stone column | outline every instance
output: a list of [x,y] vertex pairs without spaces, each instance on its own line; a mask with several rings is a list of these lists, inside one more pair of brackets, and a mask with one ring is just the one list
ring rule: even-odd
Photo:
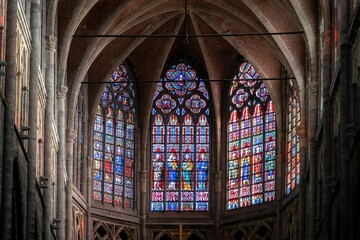
[[10,239],[11,233],[11,224],[12,202],[13,169],[15,138],[14,126],[15,106],[15,95],[16,73],[16,40],[17,10],[17,1],[8,1],[7,9],[6,50],[5,59],[7,64],[6,68],[5,85],[5,97],[6,105],[4,111],[4,133],[2,141],[3,143],[3,163],[2,186],[1,206],[0,213],[1,211],[0,226],[0,239],[6,240]]
[[32,39],[32,46],[30,62],[29,106],[29,125],[30,129],[29,134],[30,137],[28,151],[29,160],[27,177],[27,196],[26,225],[26,239],[34,239],[35,231],[35,209],[36,187],[36,169],[37,147],[37,128],[38,106],[38,88],[40,69],[40,60],[41,48],[40,50],[41,36],[40,30],[41,22],[41,4],[40,0],[32,0],[31,7],[31,26],[30,24]]
[[226,190],[224,191],[222,191],[223,187],[222,176],[222,172],[223,171],[219,170],[215,172],[214,180],[215,182],[215,189],[214,194],[215,192],[214,201],[215,209],[214,213],[215,217],[215,238],[213,239],[222,239],[222,233],[220,227],[220,221],[221,207],[223,203],[222,203],[221,199],[225,198],[222,196],[226,196]]
[[310,239],[316,239],[318,222],[317,215],[317,188],[318,184],[317,180],[317,167],[318,163],[317,158],[317,143],[315,137],[317,129],[318,107],[317,109],[318,103],[318,86],[317,82],[309,82],[308,85],[308,122],[310,129],[310,141],[308,146],[309,153],[310,177],[310,194],[309,219],[310,217],[309,225]]
[[[277,154],[276,157],[276,174],[277,176],[281,176],[280,178],[276,178],[276,186],[275,190],[276,202],[277,209],[276,207],[276,217],[274,227],[275,239],[281,240],[282,238],[281,230],[283,227],[283,218],[281,208],[281,203],[283,199],[285,186],[284,176],[286,176],[284,172],[285,169],[284,164],[286,164],[286,160],[284,160],[284,156],[282,153],[282,149],[280,149]],[[282,139],[278,139],[278,140],[277,144],[281,142],[287,142]],[[282,138],[286,138],[286,134],[284,134]],[[282,146],[281,144],[278,145]]]
[[148,179],[148,174],[147,170],[142,170],[140,173],[140,186],[141,184],[140,191],[140,203],[141,223],[141,239],[148,239],[146,232],[146,219],[147,203]]
[[348,135],[349,130],[347,126],[349,126],[350,122],[350,46],[347,44],[343,44],[341,47],[341,56],[340,79],[341,84],[340,91],[340,206],[340,218],[341,228],[340,233],[341,239],[349,239],[350,223],[349,219],[350,215],[349,208],[350,200],[349,202],[350,178],[349,180],[350,172],[350,163],[349,159],[350,145],[350,138]]
[[[65,239],[65,219],[66,215],[65,198],[66,195],[65,190],[65,177],[66,168],[65,170],[66,154],[66,137],[65,133],[66,125],[66,96],[68,88],[66,86],[62,86],[57,94],[57,113],[58,111],[57,119],[58,117],[57,126],[59,138],[59,148],[57,162],[57,217],[60,221],[58,224],[59,228],[57,231],[57,239]],[[71,188],[71,182],[67,182],[67,188]]]
[[[66,133],[66,169],[67,173],[66,190],[66,214],[64,213],[66,217],[66,234],[65,239],[71,239],[72,227],[73,222],[72,221],[72,188],[73,166],[73,150],[74,142],[76,135],[76,131],[73,129],[68,129]],[[65,125],[64,127],[64,135],[65,133]]]
[[44,175],[49,179],[47,182],[49,187],[43,190],[43,197],[45,205],[43,220],[43,239],[50,239],[50,228],[52,208],[52,198],[51,189],[49,184],[51,175],[52,155],[53,143],[52,139],[53,135],[53,131],[52,126],[54,118],[54,99],[55,77],[54,73],[55,69],[55,55],[57,38],[50,36],[46,36],[46,57],[45,80],[45,86],[47,94],[47,105],[45,109],[44,132]]
[[331,132],[332,128],[331,120],[332,118],[331,114],[330,95],[329,91],[331,80],[331,32],[332,31],[328,30],[323,33],[323,60],[322,58],[323,74],[322,84],[323,92],[323,119],[322,142],[323,170],[323,199],[322,210],[321,208],[322,213],[323,235],[324,239],[330,239],[331,229],[330,209],[331,207],[332,181],[335,181],[334,176],[331,176],[331,169],[332,159],[331,155],[332,149],[332,136]]
[[[300,170],[300,174],[299,195],[299,209],[299,239],[306,239],[306,169],[307,163],[306,158],[307,160],[306,152],[307,144],[306,131],[306,127],[303,123],[297,130],[300,140],[300,157],[301,161]],[[304,115],[300,117],[304,118]]]
[[341,239],[350,239],[350,224],[349,203],[350,205],[349,196],[349,189],[350,163],[349,159],[350,143],[350,137],[346,135],[348,131],[347,127],[350,123],[350,72],[350,46],[348,43],[348,35],[350,20],[350,10],[349,1],[340,1],[341,16],[340,23],[340,61],[341,63],[339,76],[341,85],[340,88],[340,140],[340,192],[340,235]]

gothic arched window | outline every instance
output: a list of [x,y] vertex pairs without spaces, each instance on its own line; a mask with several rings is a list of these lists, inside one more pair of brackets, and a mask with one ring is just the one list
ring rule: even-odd
[[229,210],[275,200],[275,191],[276,127],[274,106],[267,89],[265,85],[261,80],[257,80],[259,76],[252,65],[245,61],[240,65],[238,74],[234,78],[229,96],[230,98],[230,118],[228,122],[228,150],[227,171],[228,183],[227,209]]
[[209,211],[209,159],[210,139],[209,116],[209,95],[204,82],[199,79],[196,72],[191,66],[181,63],[171,67],[159,83],[153,100],[152,121],[152,151],[151,172],[152,176],[151,185],[151,211]]
[[94,170],[93,174],[93,198],[102,202],[118,205],[129,208],[133,208],[134,204],[134,150],[135,102],[133,85],[130,82],[128,74],[124,65],[120,65],[112,75],[111,81],[105,88],[96,114],[94,128],[94,161],[93,166]]
[[74,141],[73,148],[73,183],[82,194],[84,194],[84,177],[85,151],[85,125],[86,117],[85,119],[86,107],[86,102],[83,97],[86,96],[85,86],[81,86],[76,109],[75,114],[74,124],[74,128],[76,132],[76,137]]
[[286,194],[289,194],[300,182],[300,140],[296,129],[300,126],[300,109],[297,97],[295,84],[290,80],[288,88],[288,98],[287,125],[288,123],[287,130],[287,146],[286,151],[287,157],[286,180]]

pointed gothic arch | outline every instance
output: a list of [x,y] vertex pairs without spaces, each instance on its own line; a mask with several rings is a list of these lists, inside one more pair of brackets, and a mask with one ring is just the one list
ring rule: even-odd
[[210,120],[209,94],[206,85],[201,79],[196,70],[190,65],[179,62],[167,69],[157,86],[157,90],[154,95],[151,121],[152,135],[151,187],[151,211],[209,211],[209,175],[210,153]]
[[93,180],[93,199],[105,203],[109,203],[115,205],[119,205],[125,208],[134,208],[134,196],[135,190],[134,186],[135,172],[135,122],[136,118],[135,93],[132,82],[128,73],[129,71],[125,65],[121,64],[113,73],[109,83],[104,90],[96,112],[94,127],[94,147]]
[[265,84],[260,80],[258,80],[259,76],[254,67],[247,61],[243,61],[240,65],[231,87],[229,96],[229,111],[227,143],[227,209],[231,210],[271,201],[275,199],[275,172],[276,150],[276,123],[274,105]]

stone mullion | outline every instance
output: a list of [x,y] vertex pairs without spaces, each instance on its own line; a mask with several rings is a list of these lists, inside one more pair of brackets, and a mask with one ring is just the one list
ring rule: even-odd
[[15,30],[17,25],[17,1],[8,1],[7,6],[7,17],[6,21],[7,25],[6,32],[6,53],[5,57],[7,65],[6,67],[5,86],[5,97],[6,103],[4,111],[4,125],[3,140],[3,152],[2,179],[2,192],[1,201],[0,238],[5,240],[10,239],[11,229],[12,198],[13,172],[13,166],[15,146],[15,131],[14,127],[15,105],[16,69],[16,36],[17,34]]
[[[167,154],[168,156],[167,149],[168,145],[167,141],[168,133],[167,127],[168,129],[168,118],[167,118],[163,118],[164,134],[165,132],[164,141],[164,181],[164,189],[163,194],[164,192],[163,198],[164,206],[163,210],[165,213],[166,209],[166,199],[167,185],[168,187],[167,180],[167,171],[168,173],[167,164]],[[166,119],[167,122],[165,124],[165,119]]]
[[26,239],[34,239],[35,235],[35,213],[36,183],[36,169],[37,147],[37,128],[38,106],[38,86],[40,70],[40,39],[41,35],[40,31],[41,19],[41,7],[40,0],[34,1],[31,4],[31,23],[32,47],[30,65],[29,104],[29,125],[30,129],[29,134],[30,138],[28,151],[29,159],[27,179],[27,188],[26,229]]
[[262,203],[266,202],[265,201],[265,185],[266,187],[265,172],[266,161],[265,157],[266,141],[266,127],[265,129],[266,123],[266,115],[268,114],[266,110],[267,110],[267,104],[266,103],[264,108],[264,105],[261,106],[263,111],[262,121],[263,119],[262,126],[263,131],[262,136],[263,143],[262,156],[262,188],[263,186],[262,193]]
[[183,174],[182,167],[182,155],[183,151],[182,146],[182,134],[183,126],[181,123],[180,119],[177,117],[178,118],[179,128],[179,135],[177,135],[179,138],[179,150],[178,167],[178,172],[179,176],[178,177],[179,181],[178,198],[179,198],[178,200],[179,206],[178,211],[181,212],[181,203],[182,183],[182,172]]
[[103,135],[102,148],[103,146],[102,155],[103,153],[102,159],[102,163],[101,161],[102,166],[101,173],[101,190],[100,188],[101,196],[101,200],[100,198],[101,203],[104,203],[104,191],[105,173],[105,164],[106,144],[106,116],[105,111],[106,110],[102,109],[102,118],[103,132],[102,130]]
[[[114,136],[113,143],[113,147],[112,160],[113,166],[111,170],[113,175],[112,180],[112,205],[115,206],[115,172],[116,166],[115,162],[116,148],[116,140],[117,134],[116,136],[117,122],[117,112],[114,111],[112,116],[113,126],[113,138]],[[122,207],[124,207],[124,199],[123,197],[123,202]],[[123,184],[125,181],[125,175],[124,177]],[[125,164],[125,157],[124,159],[124,166]],[[123,186],[123,190],[124,192],[124,188]],[[124,170],[125,172],[125,167]]]

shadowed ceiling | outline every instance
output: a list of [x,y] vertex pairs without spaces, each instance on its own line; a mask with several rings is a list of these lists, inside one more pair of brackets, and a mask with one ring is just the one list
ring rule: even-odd
[[[219,79],[230,78],[234,71],[235,62],[241,55],[255,66],[262,78],[280,78],[282,65],[298,80],[300,91],[305,73],[305,58],[313,59],[316,53],[316,45],[314,41],[314,32],[312,27],[317,20],[307,16],[316,16],[317,5],[308,0],[231,0],[184,0],[180,1],[170,0],[64,0],[58,2],[58,37],[59,83],[68,86],[69,108],[74,110],[74,104],[82,81],[107,81],[116,67],[125,60],[129,65],[136,80],[157,80],[168,60],[178,56],[184,56],[185,47],[184,42],[185,32],[189,35],[186,53],[206,71],[209,79]],[[305,31],[301,34],[244,36],[192,37],[192,35],[293,32],[296,31]],[[215,113],[220,111],[221,95],[225,88],[224,82],[210,82],[215,104]],[[138,84],[140,101],[151,102],[155,84],[142,84]],[[89,102],[92,107],[98,100],[103,84],[88,84]],[[268,81],[267,85],[275,103],[280,103],[280,81]],[[136,35],[132,37],[75,37],[81,35]],[[140,112],[147,114],[150,105],[143,104],[140,108]],[[163,37],[135,37],[139,35],[160,35]],[[178,35],[181,37],[164,37],[169,35]]]

